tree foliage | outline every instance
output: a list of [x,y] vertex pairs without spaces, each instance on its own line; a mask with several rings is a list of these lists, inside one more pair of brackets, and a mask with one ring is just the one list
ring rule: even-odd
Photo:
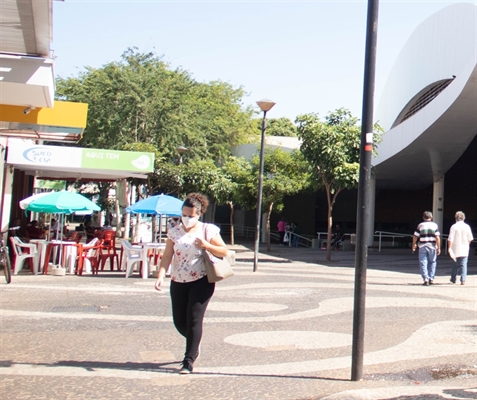
[[176,148],[182,145],[189,149],[187,154],[189,158],[209,158],[215,160],[222,160],[230,154],[230,148],[243,142],[250,132],[252,124],[251,120],[252,110],[243,108],[242,104],[243,90],[221,81],[202,83],[195,81],[188,72],[181,69],[172,69],[163,60],[152,53],[140,53],[135,49],[128,49],[122,56],[121,61],[109,63],[98,69],[87,67],[76,77],[57,78],[57,96],[63,100],[85,102],[89,104],[87,127],[79,145],[86,147],[120,149],[129,144],[138,142],[153,145],[165,159],[173,160],[177,157]]
[[[295,124],[289,119],[285,117],[279,118],[267,118],[267,127],[266,134],[269,136],[297,137],[297,128]],[[257,132],[257,136],[261,132],[262,122],[262,118],[257,118],[253,120],[255,127],[254,131]]]
[[304,157],[312,167],[317,187],[324,187],[327,196],[328,206],[328,234],[327,259],[331,260],[331,245],[332,209],[338,195],[342,190],[356,187],[358,183],[359,171],[360,135],[361,128],[358,124],[358,119],[352,116],[349,110],[342,108],[330,113],[322,122],[317,114],[307,114],[298,116],[296,120],[298,127],[298,136],[302,141],[300,149]]
[[[262,211],[266,213],[267,251],[270,251],[270,218],[273,211],[281,212],[283,210],[285,197],[293,195],[303,190],[308,186],[310,176],[309,169],[302,155],[296,151],[289,153],[278,148],[274,150],[266,150],[264,157],[264,170],[262,200]],[[252,161],[255,174],[258,181],[259,163],[259,158],[257,155]]]

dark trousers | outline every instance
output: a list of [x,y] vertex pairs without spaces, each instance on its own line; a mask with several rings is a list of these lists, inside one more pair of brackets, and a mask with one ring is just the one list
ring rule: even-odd
[[279,231],[279,235],[280,239],[279,243],[282,244],[284,244],[284,241],[285,231],[281,232],[283,231]]
[[207,306],[214,292],[215,287],[215,283],[209,283],[206,276],[196,281],[183,283],[171,281],[170,290],[173,320],[175,326],[179,333],[186,338],[186,349],[183,360],[193,362],[197,358],[199,346],[202,336],[203,320]]

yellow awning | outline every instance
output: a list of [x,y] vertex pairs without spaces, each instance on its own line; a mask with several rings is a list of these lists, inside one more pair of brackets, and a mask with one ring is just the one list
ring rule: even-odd
[[79,103],[59,101],[54,101],[54,108],[33,108],[20,106],[4,105],[0,104],[0,136],[16,137],[20,138],[62,142],[77,142],[81,137],[85,127],[86,127],[88,104],[84,103]]

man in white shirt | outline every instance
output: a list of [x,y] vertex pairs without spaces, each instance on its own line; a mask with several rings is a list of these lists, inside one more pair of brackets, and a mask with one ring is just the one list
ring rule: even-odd
[[459,210],[455,215],[456,223],[451,226],[448,241],[448,251],[450,256],[453,260],[451,271],[450,283],[456,284],[456,280],[458,273],[461,277],[461,285],[465,285],[467,273],[467,264],[470,247],[470,243],[472,242],[473,238],[472,232],[470,226],[464,222],[465,218],[465,214]]

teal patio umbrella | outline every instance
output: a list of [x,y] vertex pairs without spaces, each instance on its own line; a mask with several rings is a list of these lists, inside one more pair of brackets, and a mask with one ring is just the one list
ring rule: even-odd
[[57,192],[52,192],[34,199],[28,203],[24,209],[28,211],[50,213],[67,214],[71,214],[78,211],[100,211],[101,208],[81,194],[67,191],[61,191]]
[[[63,219],[65,214],[71,214],[76,212],[89,211],[100,211],[101,208],[81,194],[67,191],[60,191],[58,192],[51,192],[47,194],[39,196],[33,196],[20,202],[20,207],[28,211],[58,214],[62,217],[59,226],[63,227]],[[61,261],[62,249],[60,245],[60,254],[59,258]],[[60,232],[61,240],[63,230],[62,228]]]

